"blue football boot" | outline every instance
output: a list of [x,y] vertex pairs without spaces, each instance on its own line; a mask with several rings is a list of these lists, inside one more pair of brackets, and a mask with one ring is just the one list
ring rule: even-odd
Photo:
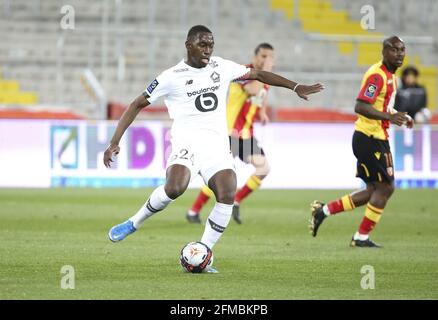
[[108,234],[109,239],[113,242],[117,242],[122,241],[125,237],[134,232],[137,230],[134,226],[132,221],[128,220],[124,222],[111,228]]

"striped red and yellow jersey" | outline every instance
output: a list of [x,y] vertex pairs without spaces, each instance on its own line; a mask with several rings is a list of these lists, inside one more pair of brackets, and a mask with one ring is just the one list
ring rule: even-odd
[[[356,99],[370,104],[377,110],[383,112],[391,113],[394,106],[396,91],[396,76],[388,70],[381,60],[370,67],[364,75],[361,84],[361,89]],[[355,125],[355,130],[363,133],[370,137],[377,139],[384,140],[388,140],[388,129],[390,124],[388,120],[378,120],[370,119],[359,114]]]
[[[255,80],[246,80],[242,81],[238,81],[230,83],[227,105],[227,119],[229,135],[239,137],[243,139],[247,139],[253,137],[253,123],[258,116],[259,106],[251,101],[251,96],[243,89],[246,85]],[[269,86],[265,85],[265,90],[268,90]],[[250,63],[247,67],[254,68]]]

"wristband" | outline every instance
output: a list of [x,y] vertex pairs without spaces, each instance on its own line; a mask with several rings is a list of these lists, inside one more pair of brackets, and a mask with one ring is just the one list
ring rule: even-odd
[[296,88],[301,84],[297,83],[296,84],[292,90],[295,91],[296,89]]

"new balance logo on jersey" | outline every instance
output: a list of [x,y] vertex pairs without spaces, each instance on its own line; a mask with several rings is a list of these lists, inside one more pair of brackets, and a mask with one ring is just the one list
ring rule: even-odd
[[184,72],[190,70],[187,68],[182,68],[180,69],[176,69],[172,71],[176,73]]
[[220,76],[216,71],[212,73],[210,77],[213,81],[215,83],[220,82]]
[[191,79],[186,81],[186,86],[189,85],[193,84],[193,80]]
[[220,87],[220,85],[216,85],[218,86],[214,86],[206,88],[205,88],[195,91],[191,92],[187,92],[188,97],[194,96],[196,95],[203,94],[209,92],[213,92],[219,89]]

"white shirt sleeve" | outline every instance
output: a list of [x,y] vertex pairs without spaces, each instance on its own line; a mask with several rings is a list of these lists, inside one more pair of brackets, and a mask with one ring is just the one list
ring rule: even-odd
[[239,64],[234,62],[230,60],[223,59],[222,62],[223,63],[227,78],[228,77],[229,77],[229,81],[241,80],[245,80],[249,74],[249,73],[251,69],[244,65]]
[[168,72],[165,71],[162,73],[148,85],[143,94],[150,104],[152,104],[157,101],[160,97],[165,96],[166,96],[170,93],[171,83],[171,79],[168,75]]

